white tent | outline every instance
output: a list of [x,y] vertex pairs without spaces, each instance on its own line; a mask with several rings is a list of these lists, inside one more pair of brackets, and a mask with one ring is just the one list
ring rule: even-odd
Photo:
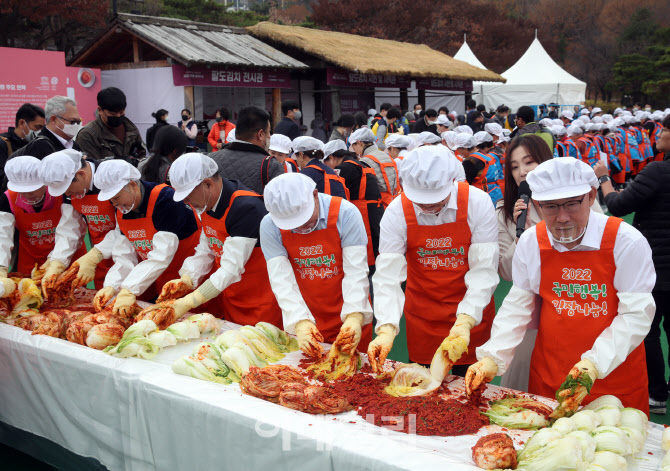
[[479,60],[472,51],[466,41],[466,38],[464,34],[464,42],[459,50],[452,58],[463,61],[469,64],[482,69],[488,70]]
[[[536,37],[524,55],[509,69],[501,75],[508,80],[505,84],[478,82],[474,83],[475,93],[478,87],[482,88],[483,102],[487,108],[495,108],[502,104],[508,105],[513,112],[522,105],[531,105],[548,104],[554,102],[560,105],[576,105],[585,100],[586,83],[572,76],[558,65],[548,54]],[[481,103],[481,98],[476,100]]]

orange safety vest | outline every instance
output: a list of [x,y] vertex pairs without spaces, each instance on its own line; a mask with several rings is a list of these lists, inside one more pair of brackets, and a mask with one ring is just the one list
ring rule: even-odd
[[[168,186],[164,184],[154,186],[150,193],[146,216],[140,218],[124,219],[122,213],[117,210],[117,222],[122,233],[133,245],[142,262],[147,259],[149,253],[153,250],[152,239],[158,231],[153,224],[152,217],[157,199],[162,189]],[[140,299],[144,301],[149,301],[159,294],[163,285],[169,281],[180,278],[179,271],[185,259],[193,254],[198,244],[201,230],[201,223],[196,213],[193,212],[199,229],[187,238],[179,241],[177,250],[171,262],[155,282],[153,287],[148,288]]]
[[285,171],[288,173],[290,172],[295,173],[299,172],[299,169],[297,163],[293,158],[287,157],[284,163],[285,167]]
[[358,162],[349,160],[341,162],[344,164],[351,164],[359,167],[362,171],[361,179],[357,199],[350,202],[358,208],[361,213],[365,227],[366,233],[368,239],[367,248],[368,263],[370,267],[375,264],[375,258],[372,241],[370,225],[369,219],[368,204],[373,203],[381,204],[381,200],[376,201],[372,201],[365,199],[365,196],[367,188],[367,178],[369,174],[376,178],[375,170],[369,167],[365,167]]
[[[529,385],[530,393],[552,398],[574,365],[580,361],[582,354],[591,348],[600,334],[609,327],[617,315],[619,302],[616,289],[613,284],[616,267],[613,252],[621,219],[609,217],[602,238],[599,250],[557,252],[551,245],[544,220],[536,225],[536,233],[540,250],[541,270],[540,295],[542,302],[537,339],[531,358]],[[623,363],[603,379],[596,380],[590,394],[584,401],[584,405],[603,395],[616,395],[626,407],[635,407],[649,414],[647,369],[644,345],[642,342],[627,358]],[[634,381],[631,381],[631,372],[639,372]]]
[[348,200],[350,196],[348,188],[346,186],[344,179],[338,175],[328,173],[323,169],[315,165],[309,165],[305,168],[315,169],[323,173],[324,177],[324,193],[332,196],[331,189],[331,181],[336,181],[342,184],[345,192],[346,198]]
[[[205,304],[204,312],[209,312],[219,317],[241,325],[254,325],[259,322],[269,322],[282,330],[282,313],[277,302],[270,285],[266,262],[260,247],[255,247],[245,265],[241,280],[227,287],[218,297]],[[215,256],[215,270],[220,269],[224,242],[229,236],[226,226],[226,221],[230,210],[236,198],[242,196],[249,196],[261,198],[257,193],[245,190],[238,190],[233,193],[225,213],[221,219],[216,219],[205,212],[201,215],[202,219],[202,228],[207,238],[208,246]]]
[[[407,228],[407,281],[405,295],[405,312],[409,357],[412,362],[429,364],[442,341],[448,336],[457,316],[457,308],[467,291],[464,278],[469,269],[468,256],[471,239],[471,232],[467,222],[469,185],[463,182],[456,182],[458,186],[457,212],[456,221],[434,226],[418,225],[413,204],[403,193],[401,197]],[[468,351],[456,364],[471,364],[476,362],[475,348],[486,342],[490,337],[491,326],[495,315],[495,307],[493,297],[484,310],[482,322],[471,330],[471,339]]]
[[[341,241],[337,225],[342,198],[332,197],[329,210],[326,229],[316,230],[306,234],[298,234],[288,230],[281,230],[283,245],[287,251],[300,292],[308,308],[316,320],[316,325],[326,342],[330,343],[334,342],[342,325],[341,310],[343,305],[342,282],[344,277]],[[362,335],[358,350],[365,352],[372,338],[372,323],[363,327]]]
[[[96,194],[87,194],[82,198],[71,198],[71,204],[74,210],[84,216],[87,225],[92,245],[96,245],[102,241],[107,233],[115,229],[116,224],[115,209],[113,205],[108,201],[99,201]],[[94,282],[96,290],[104,288],[104,280],[107,273],[114,263],[111,258],[100,261],[96,268]]]
[[395,188],[391,188],[389,177],[386,169],[391,168],[395,169],[396,182],[398,178],[398,171],[397,166],[392,158],[390,162],[382,162],[374,156],[368,154],[362,157],[364,158],[368,158],[372,160],[380,166],[382,174],[382,176],[387,188],[387,192],[381,192],[382,202],[384,205],[384,207],[389,207],[388,206],[399,193],[397,185]]

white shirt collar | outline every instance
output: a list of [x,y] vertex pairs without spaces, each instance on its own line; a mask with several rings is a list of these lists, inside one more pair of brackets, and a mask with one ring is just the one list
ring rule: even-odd
[[56,137],[66,149],[72,149],[73,145],[73,141],[72,139],[66,140],[60,136],[56,134],[47,128],[45,127],[48,131]]
[[219,203],[222,196],[223,190],[223,186],[220,192],[219,196],[215,204],[209,211],[214,212],[215,212],[217,208]]
[[93,184],[95,172],[95,166],[92,162],[88,161],[87,160],[87,164],[90,166],[91,170],[91,181],[88,189],[89,191],[93,191],[94,187],[94,182]]

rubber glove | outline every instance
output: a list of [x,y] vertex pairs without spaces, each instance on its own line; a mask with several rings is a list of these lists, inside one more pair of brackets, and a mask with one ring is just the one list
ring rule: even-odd
[[470,366],[467,371],[465,379],[466,394],[469,399],[471,394],[479,388],[485,383],[487,383],[494,379],[498,371],[498,367],[494,360],[488,357],[485,357],[476,363]]
[[49,260],[41,267],[46,269],[42,281],[41,286],[44,299],[48,299],[48,290],[52,290],[54,288],[59,275],[64,271],[66,267],[62,262],[55,260]]
[[396,335],[396,328],[391,324],[384,324],[377,329],[378,333],[374,340],[369,344],[367,353],[370,364],[375,373],[379,373],[383,372],[383,366],[386,360],[388,354],[392,348],[394,339]]
[[363,323],[363,314],[356,312],[347,315],[343,324],[333,345],[336,345],[340,351],[346,354],[353,355],[361,339]]
[[1,266],[0,266],[0,278],[8,278],[8,272],[7,267]]
[[93,300],[93,305],[96,312],[100,312],[104,309],[106,305],[116,294],[115,288],[109,286],[103,288],[97,292]]
[[0,285],[2,288],[2,292],[0,293],[0,297],[7,297],[11,295],[16,289],[16,283],[12,279],[5,277],[0,277]]
[[95,278],[95,273],[97,266],[103,259],[103,254],[97,249],[94,247],[72,264],[78,268],[77,276],[75,284],[81,286],[87,284]]
[[210,280],[208,280],[196,290],[189,294],[175,301],[172,305],[177,319],[189,311],[203,304],[219,295],[220,291],[216,289]]
[[136,297],[133,293],[123,287],[118,294],[115,301],[113,309],[113,313],[128,317],[131,316],[132,312],[134,308],[133,306],[136,301]]
[[323,352],[323,347],[318,343],[324,341],[323,337],[316,327],[315,323],[307,319],[305,319],[298,322],[295,327],[299,348],[308,356],[316,359],[320,358]]
[[185,274],[180,277],[182,278],[169,281],[164,284],[160,294],[156,302],[161,302],[167,299],[174,299],[171,295],[180,291],[184,292],[189,291],[193,289],[193,284],[191,278]]
[[[550,414],[549,418],[556,419],[572,415],[576,412],[584,398],[588,395],[597,376],[597,370],[594,364],[590,360],[582,359],[570,370],[565,383],[561,385],[556,393],[556,398],[559,403],[555,410]],[[575,383],[567,384],[572,379],[576,380],[581,377],[580,383],[575,386]]]
[[440,347],[444,351],[448,352],[457,351],[461,351],[459,358],[463,353],[467,352],[467,347],[470,341],[470,331],[475,325],[475,319],[469,315],[465,314],[458,314],[454,325],[451,329],[448,337],[444,339]]

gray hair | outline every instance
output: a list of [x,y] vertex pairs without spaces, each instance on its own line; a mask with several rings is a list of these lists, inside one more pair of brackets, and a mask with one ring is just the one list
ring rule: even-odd
[[51,121],[50,120],[51,116],[56,116],[61,115],[67,111],[67,106],[72,104],[73,108],[77,106],[76,101],[68,97],[64,96],[54,96],[47,101],[45,107],[45,117],[47,122]]

